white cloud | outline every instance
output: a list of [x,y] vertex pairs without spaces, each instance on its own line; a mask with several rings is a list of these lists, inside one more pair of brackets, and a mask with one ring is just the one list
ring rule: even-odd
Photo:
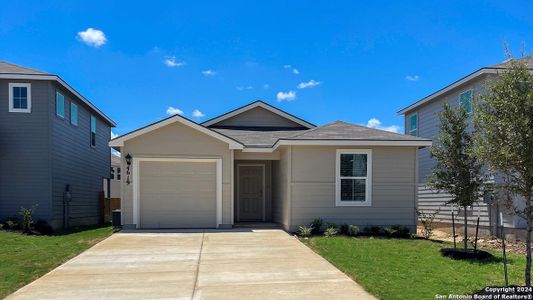
[[202,74],[205,76],[212,76],[216,75],[216,72],[210,69],[202,71]]
[[417,81],[421,78],[417,75],[409,75],[405,77],[406,80],[411,81]]
[[287,92],[278,92],[277,95],[277,100],[278,102],[287,101],[291,101],[295,99],[296,99],[296,92],[291,90]]
[[175,56],[171,56],[173,57],[168,57],[163,61],[166,66],[171,67],[180,67],[185,65],[185,62],[181,61],[180,62],[176,62],[176,60]]
[[251,90],[254,88],[252,86],[239,86],[236,88],[238,91]]
[[88,45],[93,47],[98,48],[103,45],[107,42],[107,39],[103,31],[92,28],[88,28],[84,31],[81,31],[77,33],[77,35],[78,39]]
[[375,118],[372,118],[367,122],[366,127],[378,129],[396,133],[400,133],[400,127],[396,125],[386,126],[382,126],[381,123],[382,125],[381,121]]
[[177,108],[170,106],[169,106],[166,111],[166,114],[170,115],[174,115],[178,114],[179,115],[183,115],[183,111]]
[[113,139],[119,136],[119,135],[115,133],[112,131],[111,132],[111,139]]
[[293,66],[289,64],[285,65],[284,64],[283,68],[288,69],[292,69],[291,72],[296,75],[300,74],[299,70],[295,68],[293,68]]
[[320,85],[322,83],[319,81],[311,80],[307,82],[302,82],[296,86],[300,89],[310,88],[316,86]]
[[197,109],[195,109],[194,111],[193,109],[192,116],[196,118],[201,118],[205,116],[206,115]]

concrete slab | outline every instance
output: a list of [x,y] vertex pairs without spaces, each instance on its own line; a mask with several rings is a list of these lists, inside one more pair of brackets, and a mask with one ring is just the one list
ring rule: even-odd
[[6,299],[142,299],[146,298],[163,299],[231,299],[235,298],[256,299],[333,299],[375,299],[347,276],[293,237],[281,230],[253,230],[248,228],[235,230],[202,230],[142,232],[136,231],[117,233],[30,284],[11,295]]

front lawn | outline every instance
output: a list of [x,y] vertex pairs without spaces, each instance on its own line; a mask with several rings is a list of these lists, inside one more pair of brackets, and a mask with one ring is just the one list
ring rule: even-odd
[[[482,262],[458,261],[440,256],[439,249],[451,245],[425,240],[362,238],[339,237],[313,237],[302,241],[316,252],[325,258],[364,287],[368,291],[382,299],[435,299],[435,295],[462,294],[471,293],[489,285],[504,285],[502,257],[501,253],[491,252],[497,257],[493,260]],[[514,254],[508,254],[508,267],[510,283],[523,285],[525,257]]]
[[0,231],[0,299],[4,297],[41,276],[105,238],[112,234],[113,228],[109,226],[103,227],[94,227],[88,227],[75,229],[50,236],[30,236],[15,232]]

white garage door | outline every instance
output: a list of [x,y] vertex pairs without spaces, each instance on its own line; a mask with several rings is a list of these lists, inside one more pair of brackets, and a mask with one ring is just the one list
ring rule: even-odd
[[140,228],[215,228],[217,220],[216,215],[216,162],[165,161],[141,161],[139,167],[139,180]]

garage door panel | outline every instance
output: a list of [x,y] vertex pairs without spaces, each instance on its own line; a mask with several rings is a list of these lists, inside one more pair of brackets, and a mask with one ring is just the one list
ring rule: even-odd
[[140,163],[139,177],[140,181],[140,191],[141,227],[146,228],[211,228],[216,227],[216,164],[212,162],[201,162],[147,161]]

